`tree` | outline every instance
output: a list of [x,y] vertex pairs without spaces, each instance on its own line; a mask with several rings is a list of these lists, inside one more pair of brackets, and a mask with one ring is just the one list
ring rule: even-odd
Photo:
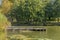
[[6,17],[1,13],[0,14],[0,40],[6,40],[5,36],[6,38],[5,33],[6,26],[7,28],[10,24]]
[[48,17],[48,21],[49,20],[59,17],[59,14],[60,6],[58,1],[60,0],[55,0],[52,4],[50,1],[50,3],[46,5],[45,10],[44,10],[46,14],[46,17]]
[[[22,0],[21,2],[21,0],[17,3],[20,5],[16,5],[17,2],[15,1],[14,5],[10,13],[10,15],[12,19],[16,19],[18,23],[19,21],[21,23],[21,21],[24,21],[22,23],[33,24],[39,24],[39,26],[42,21],[44,16],[44,12],[43,8],[45,7],[48,2],[49,4],[49,1],[47,0],[42,0],[44,1],[40,0],[36,1],[38,0]],[[17,1],[18,1],[19,0],[17,0]]]
[[60,5],[59,0],[54,0],[53,2],[51,1],[44,7],[44,11],[45,13],[44,17],[43,24],[46,25],[46,21],[57,21],[55,19],[57,18],[59,22],[60,13],[59,9],[60,11]]
[[60,18],[59,20],[60,16],[60,10],[59,12],[60,8],[60,0],[56,0],[53,6],[54,8],[54,12],[55,16],[54,14],[55,18],[59,19],[57,20],[59,23]]
[[0,9],[3,14],[7,14],[11,9],[13,5],[13,3],[11,1],[7,0],[3,0],[2,2],[1,9]]

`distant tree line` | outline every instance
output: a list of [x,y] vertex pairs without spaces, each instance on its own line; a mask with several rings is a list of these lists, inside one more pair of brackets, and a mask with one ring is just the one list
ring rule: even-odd
[[[47,24],[49,20],[50,21],[56,21],[56,18],[59,23],[60,18],[59,20],[60,16],[60,10],[59,12],[60,8],[60,0],[53,0],[55,1],[49,0],[17,0],[13,1],[11,0],[9,1],[13,2],[14,5],[13,6],[8,15],[10,17],[8,18],[12,20],[10,20],[13,26],[14,23],[17,23],[14,25],[18,24],[16,25],[21,25],[19,24],[23,25],[27,24],[25,25],[42,25],[45,26],[49,24]],[[51,23],[52,22],[50,22],[50,23]]]

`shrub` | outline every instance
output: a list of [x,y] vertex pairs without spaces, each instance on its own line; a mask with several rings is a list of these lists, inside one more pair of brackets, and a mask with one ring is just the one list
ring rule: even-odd
[[9,26],[10,24],[7,19],[4,15],[0,13],[0,40],[5,40],[5,28]]

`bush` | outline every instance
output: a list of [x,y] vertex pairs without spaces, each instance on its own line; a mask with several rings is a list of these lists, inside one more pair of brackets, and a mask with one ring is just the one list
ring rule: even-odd
[[9,26],[10,24],[7,19],[4,15],[0,13],[0,40],[5,40],[5,28]]

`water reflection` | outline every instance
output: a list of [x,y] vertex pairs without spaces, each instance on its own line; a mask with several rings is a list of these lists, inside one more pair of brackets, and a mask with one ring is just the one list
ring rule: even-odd
[[48,27],[47,34],[47,38],[50,38],[54,40],[60,40],[60,27],[56,27],[58,26],[54,27]]
[[[21,39],[22,35],[21,37],[22,34],[25,38],[22,40],[60,40],[60,27],[47,27],[47,31],[46,32],[44,31],[45,32],[36,31],[32,31],[28,32],[30,31],[24,32],[26,31],[22,32],[21,31],[16,33],[12,33],[12,35],[10,32],[9,36],[17,38],[18,36],[19,38],[19,34]],[[17,37],[15,36],[13,35],[17,35]],[[10,36],[10,34],[11,34],[11,35]]]

